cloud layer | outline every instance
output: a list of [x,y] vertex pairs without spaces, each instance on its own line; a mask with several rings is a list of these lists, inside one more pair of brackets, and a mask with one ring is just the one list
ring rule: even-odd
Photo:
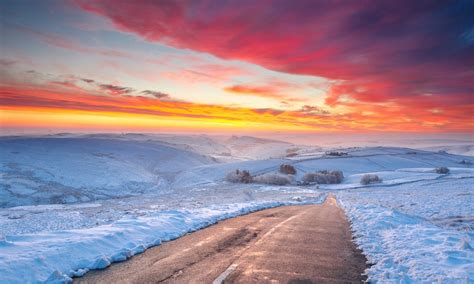
[[[472,132],[474,107],[474,2],[470,0],[449,1],[343,1],[287,0],[239,1],[178,0],[174,1],[74,0],[65,4],[71,16],[62,13],[54,1],[41,5],[6,5],[4,57],[0,60],[0,106],[2,127],[38,125],[54,128],[60,124],[73,128],[79,125],[94,127],[100,122],[132,128],[145,124],[152,130],[158,130],[166,120],[170,127],[193,127],[199,131],[206,131],[211,127],[231,130],[238,127],[250,130],[306,131],[453,131]],[[77,29],[73,23],[79,20],[89,23],[87,30]],[[51,17],[50,12],[56,9],[59,17]],[[36,17],[29,16],[33,8]]]
[[[474,2],[470,1],[325,1],[166,1],[77,0],[78,4],[84,9],[110,19],[120,31],[135,33],[148,41],[157,41],[176,47],[210,53],[222,58],[248,61],[277,71],[326,77],[334,82],[325,99],[326,105],[330,107],[342,106],[359,112],[371,113],[376,111],[375,106],[391,107],[404,112],[432,112],[438,108],[437,115],[442,116],[447,120],[474,112],[474,103],[472,97],[474,93],[474,19]],[[276,92],[239,86],[231,86],[227,90],[234,93],[244,94],[251,93],[262,96],[275,96]],[[473,125],[464,125],[468,129]]]
[[[203,126],[225,130],[243,128],[247,131],[257,130],[330,131],[437,131],[441,129],[447,131],[464,131],[466,126],[472,126],[470,106],[458,106],[444,109],[438,108],[428,102],[418,102],[413,108],[414,114],[405,113],[403,109],[393,105],[386,106],[369,104],[357,107],[357,111],[340,114],[330,112],[317,106],[305,105],[300,109],[286,111],[269,108],[246,108],[203,104],[174,100],[170,95],[154,90],[135,90],[129,87],[112,85],[77,76],[69,76],[67,81],[61,77],[47,83],[40,83],[45,74],[30,70],[30,74],[38,84],[18,84],[0,85],[0,96],[2,115],[1,123],[5,127],[44,127],[61,126],[63,120],[54,120],[55,117],[67,118],[67,124],[63,127],[76,128],[85,123],[83,118],[70,119],[78,112],[87,114],[91,122],[88,127],[100,126],[97,117],[109,117],[108,123],[117,123],[116,127],[125,127],[124,123],[135,122],[127,129],[142,129],[146,126],[153,129],[158,129],[170,121],[181,122],[181,126],[171,123],[175,127]],[[34,120],[24,120],[33,114]],[[248,90],[244,92],[256,92],[252,89]]]

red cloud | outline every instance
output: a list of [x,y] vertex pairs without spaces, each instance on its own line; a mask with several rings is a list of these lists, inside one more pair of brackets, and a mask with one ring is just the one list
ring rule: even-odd
[[[333,106],[340,104],[363,109],[366,103],[376,104],[387,103],[406,112],[424,107],[441,108],[448,106],[459,110],[466,106],[472,114],[472,96],[474,88],[474,45],[472,39],[463,35],[472,28],[474,8],[473,2],[425,1],[374,1],[369,4],[355,1],[344,1],[336,3],[329,1],[241,1],[237,2],[189,1],[170,1],[76,0],[83,9],[109,18],[120,30],[137,34],[149,41],[159,41],[172,46],[210,53],[223,58],[249,61],[273,70],[291,73],[322,76],[338,81],[329,91],[326,103]],[[269,96],[263,89],[242,89],[235,86],[227,89],[235,93]]]

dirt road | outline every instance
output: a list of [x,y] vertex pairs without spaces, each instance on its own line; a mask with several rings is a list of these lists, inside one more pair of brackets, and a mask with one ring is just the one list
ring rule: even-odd
[[360,282],[366,279],[362,274],[366,267],[366,259],[351,241],[351,234],[348,223],[343,212],[337,205],[334,197],[329,196],[323,205],[287,206],[265,210],[220,222],[212,226],[148,250],[144,253],[124,262],[115,264],[105,270],[88,272],[84,277],[75,279],[77,283],[261,283],[291,283]]

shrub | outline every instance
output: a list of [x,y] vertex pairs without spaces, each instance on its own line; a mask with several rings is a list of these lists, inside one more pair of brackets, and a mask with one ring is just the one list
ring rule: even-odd
[[344,177],[343,172],[339,170],[334,171],[330,172],[330,174],[335,176],[336,178],[336,183],[341,183],[343,181]]
[[335,151],[329,151],[324,153],[326,154],[324,155],[329,156],[345,156],[349,154],[345,152]]
[[448,174],[449,172],[449,168],[445,167],[439,167],[435,169],[435,172],[439,174]]
[[464,159],[462,160],[458,163],[465,165],[472,165],[472,162]]
[[296,174],[296,168],[295,170],[294,166],[287,164],[284,164],[280,165],[280,167],[279,172],[285,174],[289,174],[293,175]]
[[361,178],[360,182],[362,185],[366,185],[374,183],[378,183],[382,182],[382,178],[381,180],[378,175],[374,174],[364,174]]
[[286,185],[291,183],[292,182],[292,178],[287,175],[284,175],[276,173],[269,173],[254,177],[254,182],[258,183],[276,185]]
[[237,170],[230,172],[226,177],[226,181],[232,182],[235,183],[251,183],[253,180],[252,176],[251,176],[249,171],[244,170],[240,171],[238,168]]
[[328,184],[337,184],[341,183],[344,178],[342,171],[337,170],[335,171],[331,171],[323,170],[325,171],[321,171],[313,173],[306,173],[303,178],[303,182],[307,184],[307,183]]

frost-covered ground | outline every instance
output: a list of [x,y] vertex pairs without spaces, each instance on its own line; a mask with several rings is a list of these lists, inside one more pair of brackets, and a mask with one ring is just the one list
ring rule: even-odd
[[26,138],[0,139],[0,165],[2,182],[0,194],[0,207],[8,207],[22,205],[81,202],[118,197],[122,197],[166,190],[168,186],[170,176],[186,167],[192,167],[212,163],[210,158],[191,152],[173,148],[156,141],[124,141],[116,139],[81,138],[62,138],[58,139],[46,138],[30,139]]
[[368,188],[352,189],[337,192],[337,198],[349,217],[355,232],[356,242],[368,257],[369,261],[374,264],[368,271],[369,279],[385,282],[451,282],[467,283],[474,281],[474,252],[473,248],[474,226],[474,173],[472,169],[466,170],[459,169],[452,174],[438,178],[392,186],[376,186]]
[[[473,253],[474,203],[474,158],[413,149],[381,147],[337,149],[348,154],[340,157],[325,155],[325,149],[251,137],[224,137],[128,134],[124,135],[106,134],[83,135],[63,134],[46,137],[0,137],[0,281],[17,283],[49,281],[67,281],[92,269],[103,268],[115,261],[121,261],[152,246],[229,217],[264,208],[286,204],[319,203],[330,192],[335,193],[352,223],[357,243],[374,265],[367,271],[371,281],[419,282],[424,281],[474,281]],[[256,175],[276,172],[282,163],[292,164],[298,171],[292,184],[286,186],[229,184],[223,180],[227,173],[236,169],[245,169]],[[297,185],[305,173],[324,169],[344,171],[344,182],[337,185],[303,186]],[[383,180],[382,184],[363,186],[359,181],[364,173],[377,173]],[[447,166],[452,170],[446,175],[435,173],[434,167]]]

